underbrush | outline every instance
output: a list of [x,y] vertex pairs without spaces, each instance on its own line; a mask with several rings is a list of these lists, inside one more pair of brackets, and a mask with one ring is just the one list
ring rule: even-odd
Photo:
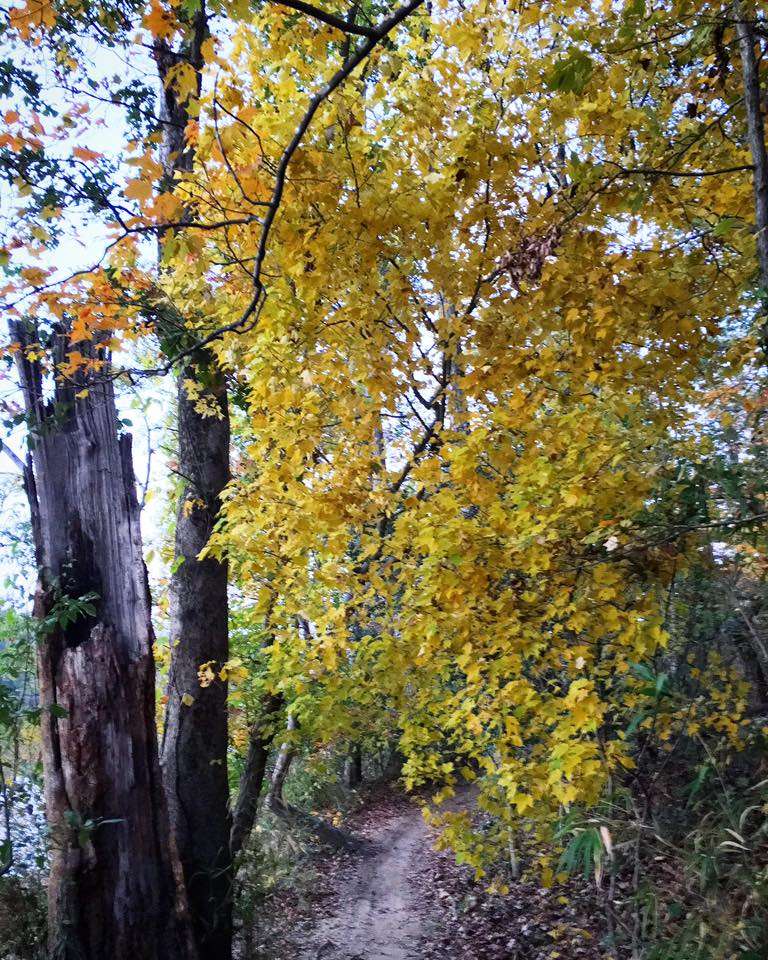
[[47,908],[45,890],[38,878],[33,876],[23,877],[12,875],[7,875],[0,878],[0,960],[44,960],[45,955],[46,917]]
[[633,782],[618,789],[598,808],[587,815],[573,810],[560,821],[557,835],[562,851],[559,866],[561,874],[591,876],[600,897],[605,920],[605,941],[617,955],[650,960],[764,960],[768,955],[768,780],[764,779],[763,751],[745,752],[720,761],[711,753],[697,765],[690,756],[673,759],[650,782],[641,783],[642,769]]
[[[275,817],[264,814],[256,825],[249,845],[243,856],[236,883],[235,918],[240,955],[249,959],[265,956],[274,939],[274,927],[276,918],[283,924],[287,914],[300,914],[309,907],[317,886],[316,849],[309,839],[284,828]],[[279,912],[274,904],[280,899]]]
[[[327,861],[329,850],[309,828],[303,828],[295,822],[287,823],[262,807],[247,847],[242,853],[236,881],[235,914],[239,954],[247,959],[280,955],[282,932],[290,928],[297,918],[307,915],[323,896],[324,886],[323,866]],[[287,802],[335,826],[341,826],[364,802],[365,790],[352,790],[343,785],[341,775],[343,761],[333,757],[315,757],[308,759],[296,758],[284,786],[284,797]]]

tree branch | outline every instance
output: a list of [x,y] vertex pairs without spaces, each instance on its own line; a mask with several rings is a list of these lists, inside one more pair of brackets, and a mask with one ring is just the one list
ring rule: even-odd
[[271,0],[277,5],[287,7],[305,14],[345,33],[358,35],[373,39],[380,40],[376,28],[351,23],[329,12],[323,10],[301,0]]
[[692,171],[660,169],[651,167],[633,168],[625,168],[615,161],[607,160],[605,162],[618,168],[622,174],[629,175],[658,176],[692,178],[698,178],[725,175],[737,172],[750,171],[755,169],[753,164],[745,164],[714,170],[698,170]]
[[23,475],[26,468],[22,459],[0,438],[0,452],[5,452],[6,454]]
[[238,319],[213,331],[194,345],[174,355],[162,367],[146,370],[133,370],[128,372],[138,375],[163,375],[169,372],[179,361],[231,332],[246,333],[256,326],[267,293],[262,280],[262,268],[267,252],[270,233],[281,204],[285,188],[288,168],[319,108],[388,35],[413,12],[423,4],[425,0],[409,0],[378,25],[346,60],[327,82],[312,98],[290,141],[284,150],[275,170],[275,185],[264,216],[252,274],[253,294],[250,301]]

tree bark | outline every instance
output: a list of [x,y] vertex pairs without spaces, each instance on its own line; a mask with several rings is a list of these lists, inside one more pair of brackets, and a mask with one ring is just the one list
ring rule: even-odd
[[232,855],[235,858],[247,843],[255,822],[260,794],[263,786],[271,741],[264,740],[258,732],[251,735],[246,763],[240,783],[237,802],[234,810],[230,843]]
[[232,858],[236,857],[247,843],[255,822],[260,794],[263,786],[270,750],[274,740],[274,733],[264,728],[264,721],[273,716],[282,708],[283,700],[281,696],[273,696],[266,699],[262,715],[250,731],[249,748],[245,766],[240,782],[237,800],[233,813],[230,843]]
[[[266,805],[273,813],[287,808],[283,796],[284,785],[296,752],[295,744],[290,740],[285,740],[281,745],[274,767],[266,799]],[[296,730],[296,721],[294,715],[289,715],[287,721],[287,730],[289,734]]]
[[734,7],[742,68],[744,98],[750,151],[754,167],[753,176],[755,203],[755,219],[760,288],[764,319],[762,335],[763,349],[768,352],[768,153],[766,147],[764,119],[762,109],[759,69],[755,51],[755,32],[751,21],[745,19],[742,4],[737,0]]
[[[226,391],[222,374],[211,365],[201,367],[185,367],[179,375],[178,398],[179,471],[185,483],[176,520],[175,567],[171,583],[171,661],[162,756],[163,773],[173,830],[183,866],[196,941],[202,955],[213,960],[228,960],[231,953],[231,871],[229,795],[227,767],[227,684],[217,679],[207,687],[200,687],[197,668],[212,661],[215,673],[228,658],[227,564],[211,558],[198,560],[199,554],[207,544],[220,507],[219,496],[229,478],[229,426]],[[202,373],[207,383],[206,400],[215,403],[222,416],[202,416],[183,388],[185,378],[198,379]]]
[[[359,843],[353,836],[317,817],[286,802],[283,795],[284,785],[296,754],[296,745],[291,739],[283,741],[278,753],[265,800],[265,807],[275,816],[291,827],[297,827],[314,835],[322,844],[337,850],[353,850],[358,848]],[[287,725],[289,735],[298,728],[294,715],[289,715]]]
[[[34,611],[42,622],[38,656],[43,754],[47,814],[52,836],[48,891],[50,954],[66,960],[166,960],[195,957],[183,909],[183,892],[169,837],[158,759],[155,714],[155,678],[148,583],[144,564],[129,435],[120,434],[108,364],[98,375],[82,374],[69,383],[57,382],[52,402],[43,401],[41,368],[21,353],[16,358],[28,417],[34,474],[25,478],[41,570]],[[40,347],[35,331],[25,323],[14,324],[11,336],[24,347]],[[69,346],[67,333],[56,333],[53,360],[60,360]],[[89,605],[76,601],[91,595]]]
[[362,765],[362,751],[359,743],[352,746],[349,756],[346,758],[344,767],[345,781],[345,785],[350,789],[356,789],[361,785],[363,780]]
[[[201,664],[212,662],[214,671],[229,659],[227,565],[211,558],[202,561],[197,558],[207,543],[220,509],[220,496],[229,479],[229,414],[224,376],[210,352],[198,351],[182,366],[177,375],[178,470],[184,482],[176,523],[174,570],[171,582],[171,662],[162,757],[163,774],[173,831],[182,862],[197,944],[202,956],[211,960],[230,960],[232,925],[232,868],[227,760],[228,735],[226,683],[217,680],[206,689],[199,686],[197,671]],[[185,142],[185,129],[190,118],[188,101],[180,102],[172,86],[167,86],[168,71],[181,60],[195,68],[199,95],[203,62],[202,45],[208,33],[206,5],[202,1],[188,28],[188,36],[179,51],[173,51],[165,40],[157,40],[154,53],[162,86],[163,160],[166,189],[170,189],[176,172],[193,170],[194,150]],[[200,413],[182,385],[186,379],[204,383],[201,399],[217,411],[216,416]],[[183,332],[179,347],[187,346]]]

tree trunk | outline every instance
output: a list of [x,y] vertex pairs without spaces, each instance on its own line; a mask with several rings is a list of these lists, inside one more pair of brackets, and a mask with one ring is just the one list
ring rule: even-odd
[[347,788],[354,790],[360,786],[363,780],[362,767],[362,751],[359,744],[354,744],[349,755],[345,761],[344,777]]
[[258,803],[265,777],[266,767],[274,737],[274,733],[264,729],[264,721],[274,715],[282,708],[283,700],[281,696],[271,696],[264,703],[262,716],[253,726],[250,733],[248,756],[240,782],[237,801],[233,814],[230,840],[231,854],[234,859],[247,843],[253,828],[258,808]]
[[[212,364],[184,367],[179,376],[178,401],[179,471],[185,482],[176,521],[175,568],[171,583],[171,662],[162,757],[163,773],[173,830],[183,866],[196,940],[202,956],[216,960],[228,960],[231,953],[231,872],[229,794],[227,768],[227,684],[217,679],[207,687],[199,686],[198,667],[211,662],[215,673],[228,658],[227,564],[213,559],[198,560],[198,556],[207,544],[220,507],[219,496],[229,478],[229,426],[226,390],[222,375]],[[207,386],[203,397],[218,408],[221,416],[204,416],[197,411],[182,385],[185,378],[199,380],[202,375]]]
[[[296,754],[296,746],[294,741],[289,739],[282,743],[273,769],[269,787],[265,799],[265,805],[268,810],[290,827],[298,828],[311,834],[324,845],[337,850],[356,850],[360,844],[351,834],[328,823],[324,820],[287,803],[283,795],[285,782]],[[287,730],[289,734],[297,729],[295,717],[288,715]]]
[[246,763],[241,779],[237,802],[234,810],[230,844],[232,856],[235,857],[247,843],[253,828],[257,812],[259,799],[264,781],[271,740],[263,739],[257,731],[251,735]]
[[[171,663],[162,758],[163,773],[173,831],[182,862],[197,944],[201,954],[211,960],[229,960],[231,953],[232,919],[232,869],[227,761],[228,734],[226,684],[217,680],[206,689],[199,686],[197,674],[200,664],[212,662],[215,671],[228,659],[228,624],[227,565],[214,559],[198,560],[199,553],[206,545],[220,509],[220,496],[229,479],[229,417],[225,379],[211,353],[198,350],[177,372],[178,470],[184,482],[176,523],[174,570],[171,583]],[[166,40],[156,41],[155,54],[162,91],[164,188],[171,189],[175,172],[193,170],[194,150],[185,140],[185,129],[190,118],[188,100],[180,101],[173,86],[166,83],[170,69],[181,60],[196,70],[198,96],[201,87],[202,45],[208,33],[206,5],[202,1],[188,26],[188,33],[179,51],[173,51]],[[182,385],[187,378],[204,385],[201,398],[218,412],[214,416],[199,413]],[[176,342],[179,349],[189,346],[189,337],[182,333]]]
[[[48,885],[50,950],[58,958],[85,960],[173,960],[195,956],[183,914],[183,891],[177,880],[158,763],[155,714],[155,682],[149,590],[144,566],[129,435],[119,436],[113,388],[107,365],[98,376],[79,374],[73,383],[56,383],[53,402],[43,401],[40,366],[20,354],[17,362],[28,417],[34,474],[26,482],[41,568],[34,612],[42,622],[38,656],[43,753],[47,815],[51,830],[51,867]],[[19,323],[12,330],[13,338],[24,346],[40,347],[32,327]],[[54,359],[60,360],[68,347],[68,336],[58,333]]]
[[737,0],[734,7],[742,68],[745,107],[747,122],[749,146],[754,167],[753,176],[755,203],[755,221],[759,274],[763,312],[762,342],[764,351],[768,354],[768,152],[765,139],[765,126],[761,101],[761,89],[758,63],[755,54],[755,32],[751,22],[744,18],[742,4]]
[[[293,741],[287,739],[281,745],[274,767],[266,799],[266,805],[272,812],[278,812],[286,807],[283,795],[284,785],[295,755],[295,745]],[[296,721],[294,715],[288,715],[287,730],[289,734],[296,730]]]

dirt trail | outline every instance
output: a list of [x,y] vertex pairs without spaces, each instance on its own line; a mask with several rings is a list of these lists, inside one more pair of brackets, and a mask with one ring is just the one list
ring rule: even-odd
[[[334,854],[319,860],[306,876],[307,899],[296,895],[296,889],[286,888],[283,901],[275,900],[269,913],[273,923],[261,927],[261,952],[248,955],[271,960],[550,960],[555,954],[563,960],[607,960],[616,953],[603,942],[605,935],[602,895],[592,883],[577,877],[562,885],[543,887],[535,868],[514,883],[508,896],[498,896],[487,890],[485,881],[478,883],[471,868],[456,865],[452,851],[434,851],[435,833],[424,823],[419,806],[392,790],[376,794],[347,821],[347,828],[364,841],[362,849],[354,854]],[[475,793],[467,787],[442,810],[474,810]],[[529,862],[536,864],[537,848],[525,849]]]
[[418,892],[412,884],[411,879],[419,857],[430,845],[429,833],[417,806],[408,806],[381,834],[372,850],[357,863],[355,873],[339,885],[337,892],[337,907],[334,913],[320,920],[313,931],[311,948],[304,953],[303,960],[420,960],[419,943],[427,931],[416,901]]

